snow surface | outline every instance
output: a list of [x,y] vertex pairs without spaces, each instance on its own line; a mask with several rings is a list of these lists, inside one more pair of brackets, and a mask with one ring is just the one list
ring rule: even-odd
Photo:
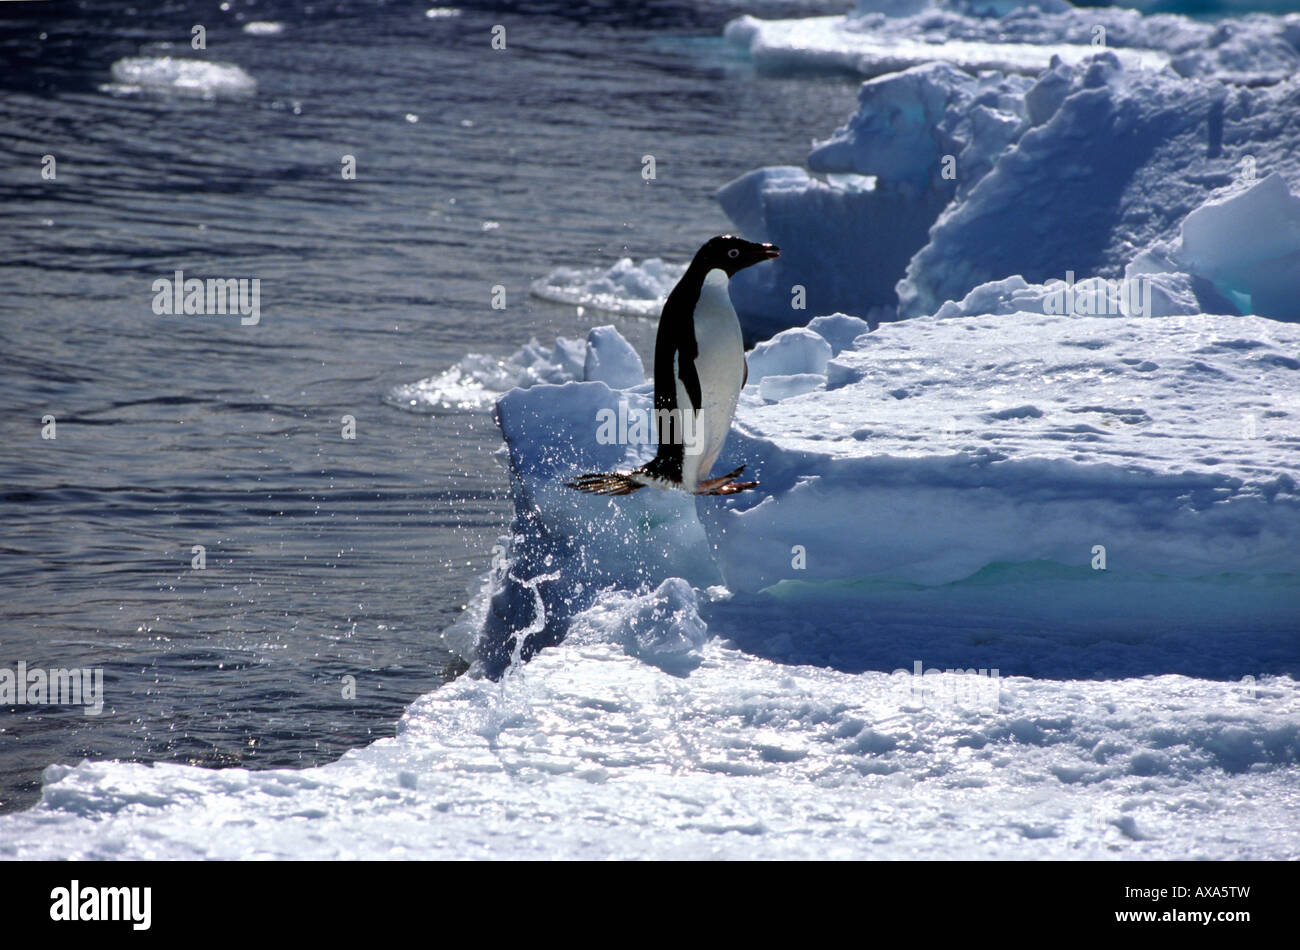
[[[990,317],[924,318],[884,325],[830,359],[831,346],[806,329],[787,331],[750,354],[751,381],[820,374],[826,391],[768,402],[745,388],[738,423],[718,468],[746,462],[761,486],[724,504],[700,502],[702,533],[694,529],[695,500],[655,491],[616,501],[568,495],[558,484],[572,473],[634,464],[652,455],[651,429],[641,444],[599,445],[595,421],[604,407],[649,405],[647,391],[623,393],[593,384],[513,390],[498,405],[521,516],[530,524],[515,537],[548,539],[539,562],[551,573],[561,557],[581,561],[558,571],[563,580],[541,590],[552,623],[563,610],[550,592],[583,573],[587,586],[660,583],[664,570],[694,565],[689,577],[707,587],[715,570],[733,592],[761,591],[783,580],[894,582],[931,585],[958,582],[994,565],[1039,562],[1088,568],[1094,544],[1104,544],[1127,573],[1193,578],[1222,574],[1300,575],[1300,496],[1295,483],[1300,435],[1300,327],[1254,317],[1207,316],[1131,319],[1017,313]],[[791,547],[822,551],[798,572],[791,569]],[[531,611],[538,590],[521,587],[519,602]]]
[[1137,680],[1074,682],[1002,677],[995,711],[964,706],[961,681],[953,676],[952,701],[914,700],[911,679],[886,672],[850,673],[765,660],[715,642],[693,648],[694,667],[681,676],[639,659],[623,644],[630,635],[648,641],[668,628],[637,632],[636,618],[681,608],[678,626],[700,623],[673,585],[654,593],[622,596],[582,618],[587,641],[549,650],[499,684],[466,676],[416,701],[402,719],[399,733],[317,769],[260,771],[99,763],[47,770],[43,802],[31,811],[0,817],[0,856],[38,859],[209,858],[1036,858],[1295,858],[1300,802],[1286,776],[1300,746],[1295,681],[1269,677],[1249,697],[1239,685],[1167,675]]

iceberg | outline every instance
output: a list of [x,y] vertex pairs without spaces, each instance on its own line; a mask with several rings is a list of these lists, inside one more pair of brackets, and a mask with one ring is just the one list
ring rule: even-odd
[[[1300,82],[1293,81],[1259,89],[1234,89],[1218,83],[1125,71],[1107,52],[1080,71],[1059,64],[1042,77],[1026,99],[1034,105],[1035,125],[999,155],[992,169],[944,209],[931,228],[927,244],[914,255],[897,287],[899,316],[933,313],[947,300],[957,300],[982,283],[1019,275],[1034,284],[1063,278],[1066,272],[1109,278],[1121,277],[1138,250],[1176,238],[1186,219],[1201,206],[1231,193],[1256,171],[1300,183],[1300,133],[1277,122],[1300,108]],[[1255,311],[1269,317],[1281,313],[1266,307]]]
[[[963,188],[992,164],[993,158],[1026,126],[1023,99],[1032,82],[1024,77],[992,75],[973,77],[948,64],[934,62],[863,83],[856,116],[809,154],[809,168],[826,177],[825,182],[794,166],[767,168],[746,174],[718,190],[718,202],[746,237],[779,244],[783,256],[764,269],[739,273],[732,282],[732,297],[751,340],[806,322],[808,314],[842,312],[874,321],[892,318],[897,298],[895,286],[915,253],[927,244],[931,224]],[[950,164],[962,173],[947,173]]]
[[[1136,67],[1111,46],[1072,64],[1057,56],[1035,78],[999,72],[969,73],[949,61],[929,62],[863,82],[855,115],[809,152],[806,169],[781,165],[752,171],[719,189],[718,202],[746,237],[780,244],[783,258],[761,273],[737,275],[732,294],[750,340],[806,323],[808,313],[839,311],[874,323],[934,313],[981,287],[1019,277],[1028,285],[1047,285],[1074,273],[1079,281],[1170,273],[1154,283],[1156,313],[1173,314],[1195,302],[1195,312],[1244,313],[1294,320],[1295,272],[1288,250],[1246,241],[1235,254],[1253,254],[1253,264],[1195,261],[1182,250],[1169,258],[1187,220],[1194,236],[1209,209],[1256,185],[1269,189],[1284,214],[1283,192],[1300,192],[1300,132],[1283,118],[1300,112],[1300,32],[1274,16],[1213,26],[1113,10],[1112,43],[1141,35],[1141,25],[1177,56],[1167,69]],[[1045,23],[1035,9],[994,20],[999,29]],[[1253,36],[1251,50],[1273,49],[1275,58],[1230,53]],[[1243,63],[1280,63],[1245,77]],[[1292,227],[1271,217],[1263,233]],[[1204,53],[1197,68],[1177,63]],[[844,187],[845,175],[870,187]],[[1259,198],[1233,207],[1255,209]]]

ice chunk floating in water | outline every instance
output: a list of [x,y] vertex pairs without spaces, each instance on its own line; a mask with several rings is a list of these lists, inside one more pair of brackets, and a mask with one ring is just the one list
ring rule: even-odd
[[161,57],[129,57],[116,61],[110,70],[115,83],[106,88],[119,93],[144,92],[190,96],[205,98],[251,96],[256,90],[256,81],[240,67],[231,64],[179,57],[165,56]]
[[545,348],[534,339],[511,355],[501,358],[471,353],[443,373],[415,382],[394,387],[384,398],[392,406],[414,412],[434,414],[489,411],[501,394],[515,387],[528,387],[542,382],[559,383],[568,381],[599,380],[622,388],[645,382],[641,360],[633,347],[610,325],[591,329],[586,342],[559,337],[552,348]]
[[[1048,66],[1053,57],[1067,63],[1079,63],[1097,51],[1085,42],[1065,40],[1041,43],[1021,42],[989,30],[989,36],[968,39],[956,30],[935,43],[919,29],[914,32],[895,28],[871,29],[886,22],[838,16],[767,22],[746,15],[728,24],[725,34],[730,42],[747,50],[759,67],[774,71],[797,69],[839,69],[876,76],[939,60],[970,71],[995,70],[1012,73],[1034,73]],[[1116,51],[1122,60],[1136,68],[1159,69],[1168,65],[1169,55],[1157,50],[1130,48]]]
[[534,282],[530,291],[539,298],[556,302],[590,307],[608,312],[638,316],[657,316],[669,292],[685,272],[686,265],[669,263],[657,258],[646,259],[639,266],[629,258],[622,258],[609,268],[558,268],[549,275]]

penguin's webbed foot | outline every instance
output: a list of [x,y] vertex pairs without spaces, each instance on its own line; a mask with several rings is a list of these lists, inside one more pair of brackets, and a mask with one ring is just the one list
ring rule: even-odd
[[631,478],[628,473],[589,473],[581,475],[570,481],[564,483],[565,486],[587,493],[610,496],[631,494],[645,485]]
[[756,487],[759,482],[755,481],[741,483],[734,480],[744,471],[745,466],[743,465],[723,476],[701,481],[694,494],[705,495],[728,495],[733,494]]
[[698,491],[697,494],[716,496],[736,494],[743,491],[756,488],[759,483],[757,481],[743,482],[733,482],[728,483],[706,491]]

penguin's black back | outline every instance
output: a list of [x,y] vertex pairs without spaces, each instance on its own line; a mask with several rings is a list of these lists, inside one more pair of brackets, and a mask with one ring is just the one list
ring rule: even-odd
[[[681,419],[682,412],[698,411],[702,405],[701,388],[696,365],[698,351],[694,318],[707,270],[695,259],[670,293],[662,310],[656,338],[654,362],[654,405],[658,435],[657,456],[644,467],[649,474],[676,483],[682,482],[685,443]],[[677,379],[679,375],[692,406],[682,407],[677,406]]]

